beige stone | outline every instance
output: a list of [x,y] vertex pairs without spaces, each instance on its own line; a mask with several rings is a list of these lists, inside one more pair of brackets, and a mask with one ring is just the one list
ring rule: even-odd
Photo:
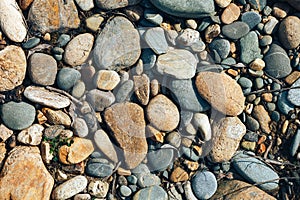
[[34,124],[29,127],[21,131],[18,135],[17,140],[22,143],[24,144],[31,145],[39,145],[41,142],[43,134],[44,127],[42,125],[38,124]]
[[26,10],[34,0],[18,0],[18,2],[22,10]]
[[233,0],[215,0],[215,2],[220,8],[224,8],[228,6],[231,2]]
[[291,85],[297,80],[300,78],[300,71],[293,71],[292,73],[285,78],[285,82],[290,85]]
[[135,76],[133,77],[134,83],[134,91],[138,99],[142,105],[147,105],[149,101],[150,93],[150,81],[149,77],[145,74],[144,74],[140,76]]
[[1,124],[0,127],[0,138],[1,142],[5,142],[7,139],[13,135],[13,131],[7,128],[5,125]]
[[120,81],[120,77],[118,73],[112,70],[100,70],[96,73],[95,78],[95,83],[99,89],[104,90],[112,90],[118,85]]
[[300,20],[298,17],[294,16],[289,16],[280,22],[278,33],[280,42],[281,42],[286,49],[293,49],[299,46],[300,42]]
[[258,105],[254,107],[253,112],[253,117],[258,120],[259,124],[260,124],[262,131],[268,134],[272,131],[271,130],[269,124],[271,123],[271,119],[268,113],[264,107],[263,105]]
[[226,7],[221,16],[221,21],[225,24],[230,24],[238,19],[240,15],[240,9],[236,4],[232,3],[230,3],[229,6]]
[[54,110],[47,108],[43,108],[42,111],[47,118],[49,123],[56,125],[63,125],[69,127],[71,124],[71,119],[68,114],[65,113],[61,110]]
[[118,161],[118,159],[116,151],[114,145],[111,141],[107,134],[104,130],[99,130],[95,132],[94,137],[94,141],[96,145],[105,156],[106,156],[115,163],[119,162]]
[[176,167],[172,173],[171,172],[170,180],[175,183],[180,182],[187,181],[189,178],[189,176],[187,172],[181,168],[180,167]]

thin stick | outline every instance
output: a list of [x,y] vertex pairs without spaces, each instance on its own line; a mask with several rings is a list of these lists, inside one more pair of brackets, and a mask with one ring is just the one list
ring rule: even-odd
[[244,95],[258,94],[269,93],[278,92],[282,93],[281,92],[293,89],[300,89],[300,86],[296,86],[298,87],[283,88],[281,89],[269,90],[265,90],[263,89],[247,93]]
[[82,106],[82,102],[81,102],[75,98],[65,91],[49,86],[45,86],[47,87],[45,88],[51,91],[57,92],[65,96],[66,96],[73,102],[80,106]]

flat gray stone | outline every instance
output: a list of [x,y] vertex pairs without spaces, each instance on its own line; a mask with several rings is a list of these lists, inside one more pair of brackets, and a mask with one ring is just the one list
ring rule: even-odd
[[238,22],[234,22],[228,25],[224,25],[222,28],[222,33],[227,37],[235,40],[239,39],[249,33],[249,29],[250,31],[248,24],[247,24],[244,22],[236,21]]
[[[299,88],[297,89],[292,89],[288,91],[288,95],[287,97],[290,102],[296,106],[300,106],[300,90]],[[297,81],[292,84],[291,88],[296,87],[300,87],[300,77]]]
[[257,34],[253,31],[251,31],[245,36],[240,39],[240,60],[245,63],[248,64],[252,61],[258,58],[262,58],[261,51],[259,47],[259,43]]
[[133,196],[133,200],[168,200],[168,196],[166,192],[162,187],[158,186],[155,185],[155,186],[148,187],[140,190]]
[[144,35],[144,38],[147,43],[152,50],[157,54],[162,54],[167,52],[168,48],[168,44],[165,36],[164,29],[160,27],[154,27],[156,28],[152,28],[148,29]]
[[212,173],[208,171],[203,171],[205,172],[197,172],[193,178],[192,177],[191,185],[194,193],[197,198],[202,199],[208,199],[216,192],[217,188],[217,181],[213,173]]
[[92,89],[94,90],[90,90],[87,94],[87,100],[90,104],[95,110],[96,111],[103,111],[103,110],[111,105],[115,102],[115,97],[113,93],[109,91],[103,91],[96,89]]

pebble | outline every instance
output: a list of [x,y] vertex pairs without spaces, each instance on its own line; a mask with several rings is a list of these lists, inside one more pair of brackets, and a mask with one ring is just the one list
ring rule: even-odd
[[252,85],[252,81],[248,78],[244,77],[241,77],[238,79],[238,83],[242,86],[240,87],[247,88],[251,88],[253,84]]
[[25,89],[24,94],[24,96],[31,101],[42,105],[56,109],[60,109],[68,107],[70,104],[70,99],[56,92],[52,92],[42,87],[33,86],[29,86]]
[[166,192],[162,187],[155,185],[140,190],[136,193],[134,194],[133,199],[134,200],[168,200],[168,196]]
[[259,47],[259,43],[257,34],[253,31],[251,31],[245,36],[241,38],[239,42],[240,46],[240,60],[244,63],[248,64],[252,62],[254,60],[258,58],[262,58],[261,51],[261,50]]
[[266,64],[265,72],[271,76],[275,78],[283,78],[287,76],[291,73],[292,69],[290,64],[290,60],[286,52],[283,48],[278,45],[273,43],[270,47],[270,49],[266,55],[264,56],[264,60]]
[[18,2],[20,7],[22,10],[26,10],[31,4],[33,1],[34,0],[19,0]]
[[285,78],[285,82],[289,85],[292,85],[296,80],[300,78],[300,71],[293,71],[292,73]]
[[91,196],[88,194],[77,194],[74,196],[74,200],[91,200]]
[[213,196],[217,189],[217,181],[213,173],[206,171],[200,172],[200,171],[196,173],[192,179],[191,184],[193,191],[196,197],[200,199],[208,199]]
[[210,123],[209,119],[207,115],[202,113],[195,113],[193,116],[193,123],[196,128],[200,130],[201,135],[201,139],[205,140],[203,141],[208,141],[212,139],[212,132]]
[[1,124],[0,125],[0,139],[3,143],[4,142],[8,139],[13,135],[13,131],[6,127],[5,125]]
[[282,19],[286,17],[289,12],[291,7],[288,4],[279,2],[277,3],[275,3],[273,7],[273,15],[277,18],[278,18]]
[[219,24],[211,24],[213,25],[209,25],[206,29],[204,34],[205,40],[207,43],[211,43],[211,42],[215,37],[219,36],[221,32],[221,28]]
[[225,59],[229,54],[230,50],[230,42],[228,40],[224,39],[214,39],[210,44],[209,46],[211,51],[214,51],[215,50],[221,58],[221,59]]
[[149,77],[145,74],[143,74],[139,76],[133,76],[134,84],[134,90],[135,94],[139,101],[142,105],[147,105],[149,103],[150,93],[150,81]]
[[100,25],[103,23],[104,19],[100,14],[95,14],[91,16],[87,18],[86,17],[85,23],[87,28],[92,31],[95,32],[99,29]]
[[41,143],[42,139],[43,132],[44,128],[42,125],[36,124],[31,125],[33,126],[28,127],[28,128],[23,130],[18,134],[17,139],[20,142],[27,145],[39,145]]
[[298,148],[300,144],[300,129],[298,129],[293,138],[291,143],[290,154],[291,156],[295,156],[297,152]]
[[105,198],[107,195],[109,188],[109,184],[106,182],[98,180],[94,180],[92,181],[88,184],[88,188],[89,194],[90,194],[94,197],[101,198]]
[[230,4],[232,0],[215,0],[215,3],[221,8],[225,8]]
[[9,128],[15,130],[22,130],[29,127],[34,122],[35,118],[36,112],[35,108],[31,105],[27,103],[23,102],[16,103],[16,102],[11,101],[9,102],[1,105],[0,110],[0,116],[4,124]]
[[94,4],[93,0],[75,0],[77,4],[80,8],[80,9],[84,11],[88,11],[92,9],[93,7],[94,9]]
[[280,23],[280,24],[278,32],[280,41],[286,49],[293,49],[299,46],[300,42],[300,21],[299,17],[294,16],[290,16],[286,18]]
[[56,200],[61,199],[68,199],[81,192],[87,187],[88,182],[87,178],[81,175],[78,175],[66,181],[55,188],[52,193],[51,197]]
[[170,81],[170,84],[169,89],[170,89],[175,100],[179,104],[181,109],[193,111],[198,112],[203,112],[209,110],[210,108],[209,104],[195,91],[195,88],[191,79],[185,79],[177,80],[179,79],[175,79]]
[[78,117],[76,118],[75,119],[72,124],[72,127],[77,136],[82,137],[80,138],[85,137],[89,134],[89,130],[87,125],[84,119]]
[[184,144],[185,142],[185,140],[182,140],[183,147],[182,148],[182,152],[184,156],[190,160],[197,162],[200,158],[192,149],[185,147],[186,146],[191,146],[192,141],[190,139],[190,144],[186,145]]
[[82,81],[77,81],[75,85],[73,87],[71,93],[72,96],[78,99],[79,99],[84,95],[86,87],[84,82]]
[[289,92],[285,91],[281,93],[280,93],[278,97],[277,106],[280,112],[286,115],[288,115],[289,112],[293,110],[294,110],[294,105],[289,101],[287,97],[288,97],[288,93]]
[[182,189],[184,193],[186,199],[189,200],[196,200],[199,198],[196,198],[193,192],[190,181],[188,181],[183,184],[183,189]]
[[144,188],[151,186],[158,185],[162,184],[161,183],[161,182],[160,178],[156,175],[155,174],[147,173],[148,174],[143,174],[139,176],[138,181],[137,183],[139,187]]
[[118,143],[120,147],[124,154],[124,159],[126,164],[129,169],[132,169],[139,165],[145,157],[147,152],[148,147],[145,135],[145,125],[144,113],[143,108],[136,104],[127,102],[125,103],[117,103],[105,110],[104,117],[107,124],[113,133],[113,137]]
[[144,14],[144,18],[148,21],[156,25],[160,25],[163,21],[163,16],[158,13],[157,12],[157,11],[150,9],[145,9]]
[[241,143],[241,147],[242,147],[247,150],[254,151],[255,151],[256,145],[256,144],[257,143],[248,141],[244,141]]
[[[278,174],[266,165],[261,161],[253,157],[244,154],[240,152],[233,158],[233,166],[236,171],[244,178],[248,181],[250,182],[257,183],[265,182],[271,180],[277,179],[279,178]],[[268,191],[274,190],[274,189],[278,188],[278,180],[258,185],[261,189]]]
[[107,177],[111,175],[113,172],[114,166],[107,161],[108,160],[102,159],[92,159],[87,163],[85,171],[87,175],[94,177],[101,178]]
[[129,0],[125,2],[120,1],[116,0],[115,0],[111,2],[109,2],[105,0],[96,0],[96,5],[100,8],[107,10],[110,10],[122,8],[128,6],[130,6],[138,4],[141,0]]
[[[74,29],[78,28],[80,24],[80,20],[78,16],[78,12],[74,1],[70,1],[64,2],[53,0],[47,1],[49,0],[35,0],[32,4],[29,11],[28,18],[28,22],[32,25],[32,29],[39,32],[44,33],[58,31],[61,29]],[[48,9],[50,5],[52,9]]]
[[279,28],[278,27],[277,25],[279,21],[274,17],[272,16],[270,16],[268,17],[269,21],[265,24],[263,29],[266,34],[271,34],[275,32],[277,32],[275,31]]
[[144,36],[144,39],[152,50],[158,55],[166,53],[168,49],[168,44],[165,36],[164,29],[160,27],[155,27],[147,30],[143,36]]
[[30,56],[29,62],[29,66],[28,71],[30,78],[31,79],[33,83],[44,86],[51,85],[53,85],[55,82],[57,71],[57,64],[55,60],[52,56],[42,53],[35,53]]
[[182,49],[175,49],[169,51],[165,54],[159,56],[157,60],[156,67],[156,71],[157,70],[159,74],[174,77],[177,79],[188,79],[194,77],[196,72],[197,61],[193,54],[190,52],[186,50]]
[[94,38],[92,34],[88,33],[86,33],[78,35],[71,40],[67,45],[65,49],[64,58],[64,62],[72,66],[75,66],[83,64],[87,59],[92,49],[94,41]]
[[[297,89],[292,89],[288,91],[288,95],[287,98],[292,104],[296,106],[300,106],[300,90],[299,88]],[[291,88],[296,87],[300,87],[300,78],[294,82],[291,87]]]
[[244,22],[239,21],[226,25],[225,24],[222,28],[222,33],[227,37],[230,39],[236,40],[241,38],[248,34],[250,30],[248,25]]
[[210,14],[213,14],[215,9],[214,2],[213,0],[194,0],[190,1],[186,0],[182,1],[183,0],[150,0],[151,3],[156,7],[166,13],[177,17],[196,18],[207,16]]
[[267,0],[249,0],[249,4],[252,5],[250,6],[256,10],[261,11],[263,10],[267,3]]
[[63,68],[58,72],[57,79],[57,84],[60,89],[67,90],[71,89],[76,83],[79,79],[80,81],[81,76],[80,72],[75,69],[71,68]]
[[132,190],[127,186],[123,185],[121,186],[120,186],[119,190],[120,194],[124,197],[128,197],[132,194]]
[[272,44],[273,40],[272,36],[268,35],[264,35],[266,36],[263,36],[259,43],[260,43],[260,46],[267,47],[267,46]]
[[250,69],[257,71],[261,71],[265,68],[265,64],[264,60],[263,60],[259,58],[256,59],[250,63],[250,66],[249,64]]
[[40,43],[40,38],[38,38],[34,37],[29,39],[24,43],[23,42],[22,47],[25,49],[30,49],[36,46]]
[[240,9],[236,4],[232,3],[230,3],[224,10],[222,14],[221,15],[221,21],[225,24],[230,24],[238,19],[240,15]]
[[174,103],[169,99],[165,96],[161,94],[160,94],[152,98],[147,107],[146,110],[147,119],[149,120],[150,124],[157,128],[158,130],[165,131],[171,131],[175,129],[178,126],[179,122],[179,113],[178,109]]
[[63,125],[67,127],[70,127],[71,123],[71,119],[68,114],[67,114],[61,110],[53,110],[49,108],[43,108],[42,111],[45,116],[46,116],[47,120],[50,124],[59,125]]
[[153,68],[156,62],[157,58],[156,54],[149,48],[145,48],[147,49],[143,49],[141,56],[142,62],[143,60],[143,67],[146,71],[147,68],[149,70]]
[[149,166],[149,169],[152,171],[164,171],[168,166],[172,164],[174,155],[174,150],[171,148],[160,148],[160,149],[153,151],[149,151],[147,155],[148,162]]
[[1,1],[0,4],[0,25],[1,29],[3,32],[8,38],[14,42],[22,42],[25,38],[27,35],[27,29],[25,19],[16,1],[14,0],[8,0],[6,1]]
[[57,43],[58,47],[62,47],[66,46],[71,39],[71,36],[67,34],[61,34],[57,40]]
[[[236,116],[242,112],[244,108],[245,99],[242,90],[239,84],[229,76],[225,74],[221,74],[213,72],[200,72],[196,78],[196,86],[200,95],[209,102],[212,107],[221,112],[227,115]],[[215,85],[215,81],[218,80],[219,84]],[[219,82],[222,81],[222,84]]]
[[267,133],[268,135],[271,131],[271,130],[269,126],[270,122],[271,124],[271,119],[268,113],[265,109],[263,105],[258,105],[256,106],[255,106],[253,110],[253,114],[254,118],[256,118],[258,121],[263,132]]
[[97,86],[98,89],[103,90],[112,90],[118,85],[120,81],[120,77],[118,73],[112,70],[99,70],[95,75],[94,77],[94,81]]
[[108,158],[115,163],[119,162],[118,161],[117,152],[116,154],[115,146],[111,141],[109,137],[105,131],[100,129],[101,130],[97,130],[94,135],[94,141],[96,145],[103,154]]
[[210,159],[214,162],[223,162],[228,161],[232,158],[238,147],[241,139],[242,139],[246,132],[246,128],[244,124],[236,117],[225,117],[214,123],[212,128],[215,135],[215,139],[213,142],[213,146],[210,152]]
[[40,151],[38,147],[16,146],[9,152],[4,164],[2,168],[1,174],[0,185],[1,198],[6,199],[26,199],[30,198],[45,199],[50,199],[50,197],[54,183],[53,178],[47,170],[44,164],[40,155]]
[[87,100],[91,106],[96,110],[94,111],[102,111],[106,108],[113,104],[115,101],[115,97],[112,92],[108,91],[102,91],[97,89],[93,89],[88,92],[86,96],[87,96]]
[[[114,70],[118,71],[123,68],[127,68],[131,66],[136,63],[139,58],[141,53],[140,44],[140,39],[138,31],[134,27],[132,23],[127,19],[121,16],[117,16],[108,21],[104,27],[100,32],[96,40],[94,49],[93,54],[95,64],[97,68]],[[105,49],[105,51],[102,50]]]
[[249,129],[251,131],[258,131],[260,127],[260,125],[258,121],[252,117],[251,116],[247,116],[246,119],[246,125],[247,129]]
[[184,182],[188,180],[189,179],[189,175],[188,174],[185,170],[180,167],[176,167],[171,174],[170,178],[170,182],[171,181],[175,183],[180,182]]
[[0,51],[0,72],[1,70],[0,79],[0,92],[7,91],[11,90],[18,86],[22,84],[24,79],[25,79],[27,64],[26,63],[26,57],[24,51],[20,47],[12,45],[8,45],[4,49]]
[[247,24],[248,24],[250,30],[251,30],[258,25],[261,21],[261,17],[258,12],[253,11],[249,11],[244,13],[241,15],[241,20]]
[[133,93],[134,87],[134,82],[131,80],[126,80],[118,89],[115,96],[116,98],[116,102],[122,102],[126,101],[130,98]]
[[197,31],[190,28],[186,28],[188,29],[184,29],[179,35],[176,39],[177,43],[184,46],[191,46],[195,43],[200,40],[200,33]]

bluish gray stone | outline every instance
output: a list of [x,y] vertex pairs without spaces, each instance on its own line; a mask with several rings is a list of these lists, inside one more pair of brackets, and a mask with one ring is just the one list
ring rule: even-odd
[[148,160],[149,168],[151,171],[164,171],[173,161],[174,154],[174,150],[169,148],[160,148],[160,149],[148,152],[147,156]]
[[298,129],[292,140],[290,154],[292,155],[290,156],[295,156],[299,147],[300,143],[300,129]]
[[212,52],[214,49],[222,59],[224,59],[229,55],[230,49],[230,42],[228,40],[224,39],[214,39],[210,45],[209,46]]
[[74,86],[72,89],[72,93],[71,91],[72,96],[79,99],[81,97],[82,97],[85,91],[85,83],[82,81],[78,81]]
[[57,84],[60,89],[67,90],[71,89],[76,83],[79,79],[80,81],[81,76],[80,72],[75,69],[71,68],[64,68],[60,70],[57,76]]
[[247,24],[248,24],[248,25],[251,31],[251,29],[252,29],[260,23],[261,19],[261,17],[259,13],[253,11],[249,11],[244,13],[243,13],[241,17],[241,20]]
[[252,117],[251,116],[247,116],[246,119],[246,125],[247,129],[249,129],[251,131],[255,131],[259,130],[260,126],[258,121]]
[[129,99],[133,93],[134,85],[133,81],[132,80],[128,80],[124,82],[117,91],[116,95],[115,93],[116,101],[117,102],[123,102]]
[[191,79],[187,79],[179,80],[175,79],[170,82],[170,89],[176,102],[180,105],[181,110],[188,110],[198,112],[204,112],[210,109],[210,105],[201,97],[198,94],[193,86],[192,81]]
[[168,45],[163,28],[159,27],[154,27],[156,28],[152,28],[148,29],[144,35],[144,38],[147,43],[152,50],[157,54],[159,55],[160,54],[166,53],[168,49]]
[[243,140],[244,139],[251,142],[257,142],[258,140],[258,134],[254,132],[250,131],[249,131],[243,136]]
[[268,111],[273,112],[271,111],[275,111],[276,107],[276,104],[274,103],[267,103],[266,106],[268,110]]
[[254,82],[255,83],[255,87],[258,89],[260,89],[264,87],[264,83],[263,79],[259,77],[260,78],[256,78]]
[[279,178],[278,174],[261,161],[258,159],[242,153],[243,152],[238,152],[233,158],[233,159],[232,163],[235,170],[244,178],[248,181],[252,183],[256,183],[267,182],[268,183],[260,184],[257,186],[261,188],[261,189],[269,191],[273,190],[277,188],[278,188],[278,184],[279,180],[273,180]]
[[124,197],[127,197],[131,195],[132,193],[131,189],[127,186],[123,185],[121,186],[120,186],[119,190],[120,194]]
[[30,49],[36,46],[40,43],[40,38],[32,37],[34,38],[31,38],[26,42],[22,44],[22,47],[25,49]]
[[173,15],[179,17],[195,18],[207,16],[210,14],[214,13],[215,9],[214,2],[213,0],[150,0],[151,3],[159,9],[171,15]]
[[131,184],[135,184],[133,185],[137,184],[138,179],[137,178],[135,175],[131,175],[126,177],[127,181]]
[[18,103],[14,102],[11,101],[0,106],[0,117],[5,125],[9,128],[15,130],[22,130],[29,127],[34,122],[35,118],[36,112],[35,108],[31,105],[27,103],[23,102]]
[[145,173],[147,174],[142,174],[139,176],[138,181],[137,183],[139,187],[143,188],[155,185],[159,185],[161,184],[161,180],[160,179],[157,175],[149,173]]
[[231,39],[237,40],[249,33],[250,30],[248,24],[244,22],[239,21],[235,22],[234,22],[228,25],[224,25],[222,28],[222,34]]
[[64,47],[71,39],[70,35],[65,34],[61,34],[57,41],[59,47]]
[[240,60],[245,63],[248,64],[257,58],[262,58],[261,51],[259,47],[259,43],[257,34],[253,31],[251,31],[245,36],[240,39]]
[[96,112],[97,111],[102,111],[106,108],[110,106],[111,104],[115,102],[115,98],[114,94],[109,91],[102,91],[97,89],[93,89],[88,92],[86,96],[86,99]]
[[273,121],[278,122],[280,121],[280,113],[277,111],[273,111],[270,116]]
[[268,6],[265,6],[264,10],[263,8],[263,13],[265,16],[269,16],[272,12],[272,8],[271,7],[267,5]]
[[[296,106],[300,106],[300,88],[296,89],[291,89],[288,91],[288,95],[287,97],[290,102]],[[300,87],[300,78],[294,82],[291,87],[292,88],[296,87]]]
[[283,78],[290,74],[292,70],[290,63],[290,60],[286,52],[283,48],[276,44],[272,44],[269,51],[267,53],[264,57],[264,59],[266,66],[264,69],[266,73],[275,78]]
[[192,179],[191,183],[193,192],[198,199],[208,199],[213,196],[217,189],[217,181],[213,173],[212,173],[208,171],[200,172],[199,170]]
[[156,25],[160,25],[163,21],[163,17],[156,11],[152,9],[145,9],[144,14],[144,18],[150,22]]
[[52,51],[51,49],[52,53],[56,54],[61,55],[64,53],[64,49],[59,47],[54,47],[53,49],[52,47]]
[[254,8],[256,10],[262,11],[266,5],[267,4],[267,0],[248,0],[248,1],[252,8]]
[[225,65],[229,66],[234,65],[236,64],[236,60],[235,59],[231,57],[228,57],[222,61],[221,64],[222,66]]
[[133,196],[133,200],[168,200],[168,196],[166,192],[162,187],[158,186],[154,185],[156,186],[151,186],[140,190]]
[[244,77],[240,77],[238,80],[238,84],[239,83],[241,87],[246,88],[251,88],[253,84],[252,85],[252,81],[248,78]]
[[199,33],[200,32],[204,31],[207,27],[213,23],[212,19],[208,17],[206,18],[204,18],[201,22],[198,28]]
[[88,162],[85,170],[86,174],[93,177],[102,178],[109,176],[112,174],[114,166],[111,164],[107,162],[103,162],[104,159],[93,159]]
[[187,147],[183,146],[182,148],[182,152],[184,156],[193,161],[198,161],[200,158],[193,150]]
[[149,70],[154,67],[154,66],[156,62],[157,57],[155,53],[149,48],[146,48],[142,50],[141,58],[143,62],[143,66],[144,70]]
[[135,168],[131,170],[132,173],[137,177],[138,177],[143,174],[150,173],[150,171],[147,165],[142,163],[140,164]]

